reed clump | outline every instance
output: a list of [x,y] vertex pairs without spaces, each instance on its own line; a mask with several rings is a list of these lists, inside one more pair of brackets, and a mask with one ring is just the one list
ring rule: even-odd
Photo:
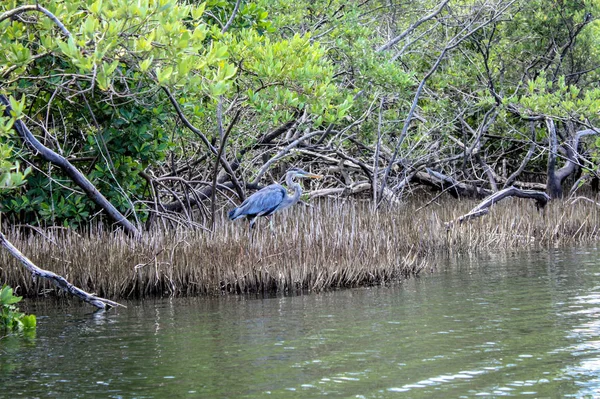
[[[245,221],[230,222],[221,214],[213,233],[183,229],[149,231],[139,240],[132,240],[120,232],[110,232],[100,227],[81,232],[48,229],[41,234],[32,230],[13,230],[7,232],[7,237],[38,266],[61,275],[80,288],[103,297],[117,298],[232,293],[264,293],[310,291],[385,283],[418,273],[425,268],[433,268],[435,256],[454,253],[477,253],[483,251],[539,245],[560,245],[593,241],[599,239],[600,207],[587,201],[568,202],[553,201],[540,213],[530,200],[508,199],[494,206],[489,215],[446,229],[446,223],[469,211],[476,203],[471,201],[445,201],[420,209],[421,203],[411,202],[390,209],[374,211],[370,203],[324,201],[309,207],[299,206],[275,216],[276,236],[272,236],[266,221],[259,223],[251,241]],[[18,295],[37,295],[55,291],[49,283],[33,280],[29,273],[5,251],[0,251],[0,280],[16,288]]]

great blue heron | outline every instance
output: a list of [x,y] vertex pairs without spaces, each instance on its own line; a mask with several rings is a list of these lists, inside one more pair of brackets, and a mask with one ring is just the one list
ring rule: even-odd
[[[322,176],[310,173],[298,168],[292,168],[286,174],[286,183],[289,188],[293,188],[294,192],[293,196],[289,196],[286,188],[279,184],[272,184],[256,192],[250,196],[238,207],[231,210],[228,215],[230,220],[236,220],[240,218],[245,217],[250,220],[250,229],[252,229],[256,221],[259,216],[269,216],[278,211],[290,207],[299,201],[302,191],[301,185],[293,181],[294,177],[322,178]],[[272,231],[274,232],[272,220],[270,226]]]

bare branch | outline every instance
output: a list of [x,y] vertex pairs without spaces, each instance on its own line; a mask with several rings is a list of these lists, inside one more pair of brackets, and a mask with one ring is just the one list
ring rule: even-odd
[[[213,146],[202,132],[194,126],[190,122],[183,113],[177,101],[167,87],[162,86],[163,91],[166,93],[170,101],[183,124],[190,130],[197,135],[214,155],[218,155],[218,150]],[[245,196],[243,190],[236,177],[229,163],[222,156],[216,159],[218,159],[228,174],[232,182],[240,200],[244,200]]]
[[530,121],[531,137],[531,143],[528,151],[517,170],[509,176],[504,184],[504,188],[505,188],[513,184],[513,183],[523,171],[531,158],[535,150],[536,146],[536,142],[535,138],[536,134],[535,129],[535,125],[533,121]]
[[413,101],[405,119],[401,133],[397,140],[392,158],[386,168],[382,179],[379,198],[381,199],[381,195],[386,185],[389,174],[397,158],[401,145],[407,134],[418,104],[419,99],[427,81],[437,70],[441,62],[449,51],[455,48],[468,38],[481,29],[497,20],[514,2],[514,0],[507,3],[502,9],[495,11],[494,15],[489,19],[474,27],[475,22],[471,22],[462,29],[453,37],[448,42],[437,58],[434,64],[421,80],[414,96]]
[[233,22],[238,12],[239,7],[241,2],[241,0],[237,0],[231,15],[225,26],[223,26],[221,33],[225,33],[229,28]]
[[251,184],[256,186],[260,180],[265,173],[272,164],[287,154],[290,150],[294,148],[304,141],[323,133],[322,131],[314,131],[303,136],[295,140],[266,162],[257,174],[254,180]]
[[566,153],[566,164],[561,168],[556,171],[556,162],[558,147],[558,142],[556,128],[554,122],[551,118],[545,118],[547,129],[548,129],[550,150],[548,156],[547,179],[547,190],[552,198],[556,198],[561,197],[563,193],[562,186],[563,181],[580,167],[578,160],[578,148],[580,139],[585,136],[599,134],[600,130],[594,128],[586,129],[576,132],[573,136],[571,143],[567,143],[562,146]]
[[[221,138],[221,142],[213,170],[212,190],[211,197],[211,231],[215,232],[214,231],[215,224],[216,204],[216,192],[219,160],[225,152],[225,148],[227,143],[227,139],[233,127],[236,123],[242,110],[238,109],[232,120],[229,125],[225,133],[223,134],[222,112],[218,112],[218,122],[219,130]],[[220,104],[222,100],[221,98]]]
[[443,0],[434,11],[420,19],[413,24],[407,29],[402,33],[378,48],[375,52],[382,52],[390,48],[407,36],[411,33],[422,24],[427,21],[433,18],[439,14],[447,4],[450,0]]
[[0,15],[0,23],[4,20],[12,17],[21,13],[32,11],[38,11],[43,13],[55,23],[63,33],[68,38],[72,36],[71,34],[61,21],[52,13],[50,11],[38,4],[34,5],[25,5],[6,12]]

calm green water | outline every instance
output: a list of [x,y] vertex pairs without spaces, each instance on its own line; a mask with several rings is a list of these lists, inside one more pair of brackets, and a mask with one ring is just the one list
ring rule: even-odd
[[517,396],[542,397],[600,397],[600,249],[575,249],[492,255],[483,260],[462,259],[439,267],[436,273],[393,286],[292,297],[261,299],[233,297],[130,302],[127,309],[93,315],[89,307],[39,304],[28,305],[39,315],[37,336],[29,340],[11,337],[0,340],[0,397],[209,398],[313,398],[323,396],[338,398],[438,398]]

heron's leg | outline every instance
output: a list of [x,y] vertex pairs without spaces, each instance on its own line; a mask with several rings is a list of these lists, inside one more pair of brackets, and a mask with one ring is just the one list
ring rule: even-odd
[[257,220],[258,216],[256,216],[251,219],[250,218],[250,223],[249,228],[252,229],[253,229]]
[[252,243],[254,235],[253,234],[254,225],[255,225],[257,218],[257,216],[256,216],[251,219],[250,218],[249,229],[249,240],[250,244]]

